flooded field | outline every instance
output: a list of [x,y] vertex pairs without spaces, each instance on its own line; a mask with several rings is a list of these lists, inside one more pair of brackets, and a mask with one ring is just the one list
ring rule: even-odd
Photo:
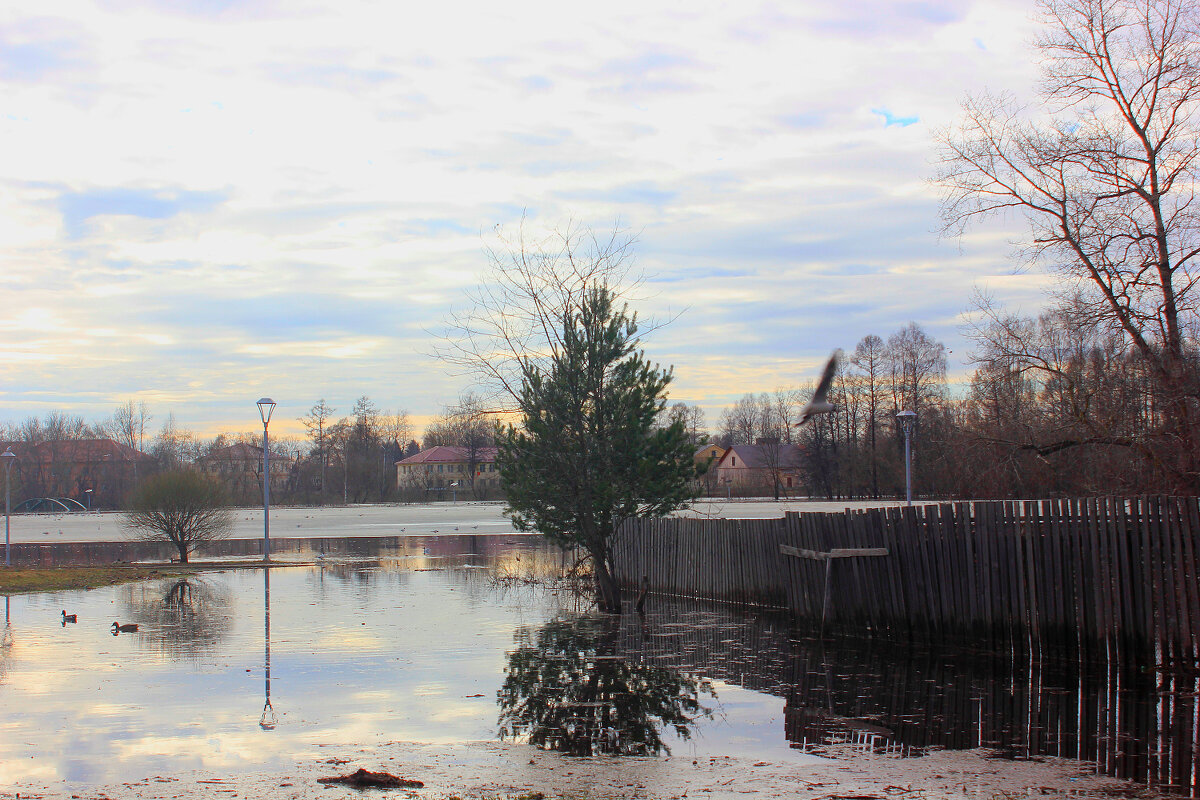
[[[1101,771],[1196,794],[1197,676],[1180,675],[1128,658],[1086,667],[1016,652],[993,655],[804,636],[780,613],[650,598],[646,616],[597,617],[575,593],[529,581],[558,575],[564,565],[559,553],[518,537],[445,537],[296,548],[317,565],[237,570],[104,589],[6,598],[0,678],[0,786],[9,781],[111,783],[199,768],[230,775],[292,765],[320,748],[419,743],[508,742],[580,755],[607,754],[708,759],[730,755],[776,763],[812,763],[840,742],[862,750],[916,757],[932,750],[989,747],[1005,760],[1062,756],[1098,762]],[[112,622],[138,625],[135,632],[112,633]]]

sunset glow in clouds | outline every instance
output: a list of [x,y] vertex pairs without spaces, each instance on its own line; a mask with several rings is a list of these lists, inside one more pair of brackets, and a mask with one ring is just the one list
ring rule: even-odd
[[11,3],[0,9],[1,257],[0,418],[13,421],[54,408],[99,419],[127,398],[145,399],[159,421],[172,411],[181,425],[203,432],[255,428],[258,396],[273,396],[283,429],[322,396],[343,413],[364,393],[383,407],[430,415],[469,386],[428,355],[448,313],[479,280],[495,225],[554,227],[573,219],[603,230],[618,224],[638,236],[638,264],[651,276],[641,314],[680,317],[647,342],[650,358],[677,367],[671,399],[704,405],[710,416],[748,391],[768,391],[812,377],[829,351],[916,321],[954,350],[952,371],[964,364],[959,324],[977,284],[1025,311],[1037,307],[1045,278],[1015,273],[1007,245],[1022,229],[981,229],[962,241],[939,241],[932,132],[953,120],[962,94],[988,87],[1022,94],[1033,87],[1031,3],[609,3],[601,7],[539,2],[443,4],[341,2],[67,0]]

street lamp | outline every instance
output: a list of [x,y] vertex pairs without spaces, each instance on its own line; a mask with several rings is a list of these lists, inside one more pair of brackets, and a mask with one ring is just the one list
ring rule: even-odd
[[896,416],[902,428],[905,439],[906,490],[907,503],[910,508],[912,505],[911,474],[911,435],[917,419],[916,413],[909,410],[902,410]]
[[91,508],[91,500],[93,491],[92,487],[84,490],[87,502],[87,511],[90,512]]
[[4,463],[5,467],[5,567],[11,566],[10,551],[10,518],[11,514],[10,501],[10,476],[11,466],[17,457],[15,453],[14,454],[9,446],[0,456]]
[[263,476],[264,506],[264,529],[263,558],[265,563],[270,560],[269,520],[269,449],[268,426],[272,414],[276,404],[271,398],[263,397],[258,400],[257,404],[263,424],[264,431],[263,440]]

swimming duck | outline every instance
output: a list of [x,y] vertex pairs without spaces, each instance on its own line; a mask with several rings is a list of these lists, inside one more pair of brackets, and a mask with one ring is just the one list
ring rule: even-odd
[[77,614],[68,614],[62,609],[62,624],[65,626],[66,623],[77,623]]
[[134,632],[138,631],[138,624],[121,624],[115,621],[111,625],[114,635],[119,632]]

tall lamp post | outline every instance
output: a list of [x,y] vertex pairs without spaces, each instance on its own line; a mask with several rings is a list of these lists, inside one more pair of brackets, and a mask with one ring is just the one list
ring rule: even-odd
[[906,492],[907,506],[912,507],[911,462],[911,435],[917,419],[916,413],[910,410],[902,410],[896,416],[902,428],[905,439]]
[[91,510],[91,500],[93,492],[92,488],[84,489],[84,493],[87,501],[87,511],[90,512]]
[[10,497],[10,476],[11,466],[17,457],[12,451],[9,446],[0,456],[4,463],[5,469],[5,567],[11,566],[10,551],[10,518],[11,514]]
[[276,404],[271,398],[263,397],[258,400],[257,404],[264,427],[263,446],[264,531],[263,554],[264,562],[270,562],[269,515],[269,484],[270,480],[269,467],[269,449],[268,426],[272,414]]

